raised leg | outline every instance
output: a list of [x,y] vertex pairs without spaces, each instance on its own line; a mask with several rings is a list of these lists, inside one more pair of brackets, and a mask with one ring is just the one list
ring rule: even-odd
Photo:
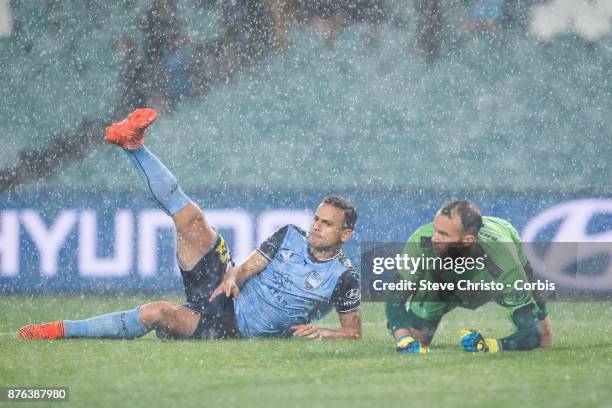
[[176,228],[177,248],[178,259],[183,270],[190,270],[201,257],[212,248],[216,240],[217,235],[214,229],[208,224],[202,211],[181,189],[176,178],[153,153],[149,151],[143,143],[147,128],[156,118],[156,113],[151,109],[139,109],[129,115],[127,119],[108,128],[104,139],[123,148],[137,171],[145,188],[150,194],[153,201],[173,219]]
[[191,202],[177,213],[172,216],[175,225],[177,248],[177,255],[180,263],[183,270],[189,271],[193,268],[200,258],[212,248],[216,241],[217,235],[215,231],[208,223],[203,212],[194,202]]

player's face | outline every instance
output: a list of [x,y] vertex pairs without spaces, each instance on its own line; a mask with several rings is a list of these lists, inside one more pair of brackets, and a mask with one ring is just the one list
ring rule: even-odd
[[441,256],[445,256],[448,252],[449,248],[459,246],[461,247],[467,245],[471,239],[466,240],[466,236],[463,232],[463,229],[460,218],[455,216],[451,218],[438,212],[434,219],[433,225],[434,229],[434,233],[432,237],[433,250],[436,255]]
[[335,247],[339,247],[351,237],[352,230],[344,226],[344,215],[343,210],[332,206],[328,204],[321,204],[317,209],[312,222],[310,226],[308,239],[310,247],[316,250],[328,250]]

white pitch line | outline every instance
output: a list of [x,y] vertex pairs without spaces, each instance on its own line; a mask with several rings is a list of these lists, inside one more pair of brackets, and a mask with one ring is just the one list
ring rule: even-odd
[[17,334],[14,332],[0,332],[0,336],[13,336]]

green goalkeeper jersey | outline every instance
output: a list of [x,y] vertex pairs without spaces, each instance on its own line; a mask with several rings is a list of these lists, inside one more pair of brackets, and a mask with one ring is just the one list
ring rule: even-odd
[[[539,321],[547,317],[546,305],[543,298],[536,302],[533,291],[514,285],[519,282],[528,283],[532,278],[532,271],[523,250],[518,232],[506,221],[493,217],[483,217],[483,225],[468,257],[475,261],[480,258],[481,262],[473,262],[472,267],[459,270],[460,264],[455,262],[450,269],[446,264],[421,264],[413,270],[398,270],[403,279],[414,282],[417,289],[395,293],[385,304],[388,328],[393,333],[400,329],[410,328],[433,335],[439,322],[445,314],[457,307],[464,307],[474,309],[489,301],[494,301],[504,307],[516,330],[513,334],[499,339],[503,350],[531,350],[539,345],[541,337]],[[431,239],[434,233],[433,224],[422,225],[411,237],[404,248],[404,254],[407,258],[418,259],[441,260],[434,253]],[[466,282],[479,284],[485,288],[477,290],[460,288],[458,284]],[[438,285],[422,289],[421,284],[428,282]],[[407,311],[406,303],[410,297],[410,304]],[[450,283],[454,284],[455,288],[450,289]],[[447,259],[457,260],[457,256]]]
[[[399,271],[404,279],[416,282],[423,280],[448,283],[452,281],[457,286],[461,280],[475,283],[497,283],[495,290],[462,290],[446,291],[446,295],[441,298],[439,293],[434,295],[431,291],[418,290],[413,300],[434,302],[439,301],[458,303],[463,307],[476,308],[489,301],[493,300],[507,309],[510,316],[517,309],[533,302],[532,291],[517,289],[515,285],[516,281],[529,282],[525,266],[529,263],[523,251],[519,234],[510,223],[500,218],[485,216],[483,220],[483,226],[478,234],[474,249],[469,257],[476,258],[480,257],[481,262],[475,264],[471,270],[465,270],[445,269],[420,267],[414,271]],[[404,253],[411,258],[435,258],[431,241],[434,231],[433,222],[420,227],[414,232],[405,246]]]

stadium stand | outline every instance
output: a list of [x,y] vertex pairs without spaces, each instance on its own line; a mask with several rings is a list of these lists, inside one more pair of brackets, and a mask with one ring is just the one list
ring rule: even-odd
[[[261,64],[253,66],[226,83],[215,84],[203,99],[186,99],[171,113],[161,115],[148,143],[175,172],[187,190],[266,190],[281,191],[358,189],[365,190],[396,189],[414,191],[434,186],[438,189],[609,191],[610,118],[610,34],[588,46],[574,34],[561,35],[545,46],[516,23],[492,32],[466,32],[461,23],[466,11],[463,2],[447,2],[445,17],[448,26],[439,60],[433,65],[424,64],[414,51],[414,11],[396,1],[387,3],[390,20],[382,25],[379,44],[371,45],[365,25],[353,25],[342,30],[331,49],[318,33],[306,26],[291,31],[288,51],[268,55]],[[15,20],[22,22],[15,37],[0,40],[1,85],[3,96],[0,130],[4,136],[6,154],[0,155],[0,167],[11,166],[22,149],[43,148],[52,136],[75,129],[82,118],[106,118],[117,96],[116,82],[119,71],[111,45],[124,34],[142,38],[134,22],[149,3],[138,0],[130,7],[114,3],[92,11],[84,2],[58,2],[57,9],[47,15],[36,2],[15,2]],[[136,178],[108,176],[118,172],[132,171],[116,150],[99,145],[82,161],[61,169],[46,179],[29,181],[25,190],[122,190],[139,187]],[[199,38],[210,38],[222,32],[219,10],[196,8],[190,1],[180,1],[180,9],[188,31]],[[482,173],[480,163],[485,162],[496,171]]]

